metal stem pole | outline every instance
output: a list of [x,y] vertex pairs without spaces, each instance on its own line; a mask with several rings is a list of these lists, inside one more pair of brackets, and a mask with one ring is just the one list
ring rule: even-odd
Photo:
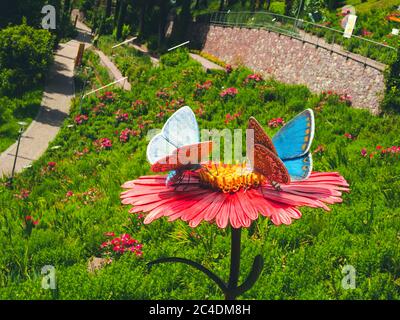
[[227,285],[228,290],[225,294],[225,300],[235,300],[237,295],[232,291],[238,287],[238,283],[240,271],[240,262],[241,240],[241,228],[236,229],[232,227],[231,230],[231,259],[230,272],[229,281]]
[[17,145],[16,152],[13,165],[11,176],[9,180],[9,184],[11,188],[13,182],[15,171],[16,164],[19,150],[20,142],[22,135],[23,131],[24,131],[22,126],[19,131],[19,133]]

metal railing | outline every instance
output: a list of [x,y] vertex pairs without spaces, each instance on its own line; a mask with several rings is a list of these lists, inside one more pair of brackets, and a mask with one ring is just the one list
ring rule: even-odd
[[[307,21],[269,12],[234,12],[228,11],[226,12],[212,12],[202,21],[207,21],[211,24],[235,27],[241,27],[261,29],[265,29],[301,40],[346,56],[346,57],[372,66],[381,70],[385,68],[385,64],[391,64],[397,59],[397,48],[362,37],[353,34],[351,38],[345,38],[342,31]],[[376,61],[369,61],[369,59]]]

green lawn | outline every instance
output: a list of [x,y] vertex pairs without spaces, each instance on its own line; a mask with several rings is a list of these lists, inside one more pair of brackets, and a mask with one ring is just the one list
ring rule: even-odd
[[[88,118],[79,124],[74,121],[79,114],[79,102],[73,105],[71,114],[51,146],[60,145],[59,149],[51,149],[29,169],[16,177],[14,190],[0,186],[0,240],[2,247],[0,258],[0,299],[220,299],[224,296],[204,275],[184,265],[166,264],[147,270],[146,263],[160,257],[177,256],[196,260],[226,279],[229,271],[230,236],[228,230],[219,230],[216,226],[203,223],[194,230],[181,221],[170,223],[163,219],[143,226],[141,216],[128,214],[128,207],[120,205],[121,183],[150,172],[145,153],[147,144],[146,133],[150,128],[161,128],[172,111],[184,104],[204,113],[198,119],[200,128],[246,128],[248,118],[254,115],[271,135],[278,130],[267,127],[269,119],[280,117],[287,121],[306,108],[313,108],[316,115],[316,133],[313,147],[315,169],[319,171],[339,171],[350,183],[352,193],[343,195],[344,203],[332,206],[332,211],[302,208],[303,217],[289,226],[275,226],[263,217],[242,235],[242,282],[256,254],[262,254],[265,260],[264,271],[255,286],[241,297],[249,299],[400,299],[400,214],[399,203],[400,171],[399,154],[382,155],[375,149],[378,145],[388,147],[400,145],[400,119],[398,115],[374,117],[368,111],[352,109],[337,96],[314,95],[304,86],[284,85],[269,78],[252,86],[243,83],[250,70],[239,68],[228,74],[223,71],[207,73],[182,50],[162,57],[161,67],[155,68],[148,63],[137,77],[131,79],[132,93],[114,89],[112,95],[94,96],[84,101],[82,111]],[[143,244],[143,258],[127,253],[93,274],[87,271],[88,259],[101,255],[100,245],[107,239],[104,232],[127,233]],[[56,267],[57,290],[41,289],[41,270],[46,264]],[[356,270],[356,290],[344,290],[341,285],[343,265],[352,265]],[[238,95],[225,102],[218,95],[226,87],[237,87]],[[212,80],[211,88],[195,95],[196,85]],[[120,142],[121,131],[128,128],[133,130],[128,142]],[[101,148],[96,141],[103,138],[111,139],[112,148]],[[242,113],[238,118],[225,125],[226,114]],[[115,112],[128,113],[127,121],[117,122]],[[25,221],[25,215],[39,221],[37,226]],[[87,55],[85,61],[89,65],[91,57]],[[360,154],[365,147],[366,157]],[[168,95],[157,95],[161,90]],[[344,134],[352,134],[352,140]]]
[[[24,93],[21,97],[9,98],[3,98],[0,103],[7,103],[8,109],[11,105],[12,112],[10,121],[5,122],[7,123],[0,124],[0,153],[6,149],[15,142],[18,136],[18,132],[20,127],[17,122],[25,122],[29,125],[31,121],[35,118],[40,108],[43,92],[43,86],[41,86]],[[5,106],[0,106],[0,108]]]
[[394,6],[399,6],[400,4],[398,0],[369,0],[362,2],[364,1],[358,0],[347,0],[346,3],[355,6],[356,10],[359,12],[367,13],[373,9],[386,9],[390,8]]

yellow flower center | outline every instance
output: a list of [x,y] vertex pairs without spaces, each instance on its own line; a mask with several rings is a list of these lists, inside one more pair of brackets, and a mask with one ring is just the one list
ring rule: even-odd
[[240,188],[247,189],[258,186],[265,181],[265,177],[263,175],[253,172],[244,164],[211,164],[203,165],[199,172],[200,181],[206,186],[214,189],[218,189],[225,193],[236,192],[240,190]]

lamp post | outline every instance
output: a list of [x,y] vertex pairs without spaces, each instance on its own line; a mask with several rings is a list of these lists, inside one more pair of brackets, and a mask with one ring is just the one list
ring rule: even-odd
[[18,156],[19,149],[21,137],[22,137],[22,133],[24,132],[24,129],[27,124],[26,122],[18,122],[18,123],[20,126],[18,138],[17,142],[17,146],[14,161],[11,176],[9,179],[9,183],[8,184],[11,189],[12,185],[14,177],[15,169]]

